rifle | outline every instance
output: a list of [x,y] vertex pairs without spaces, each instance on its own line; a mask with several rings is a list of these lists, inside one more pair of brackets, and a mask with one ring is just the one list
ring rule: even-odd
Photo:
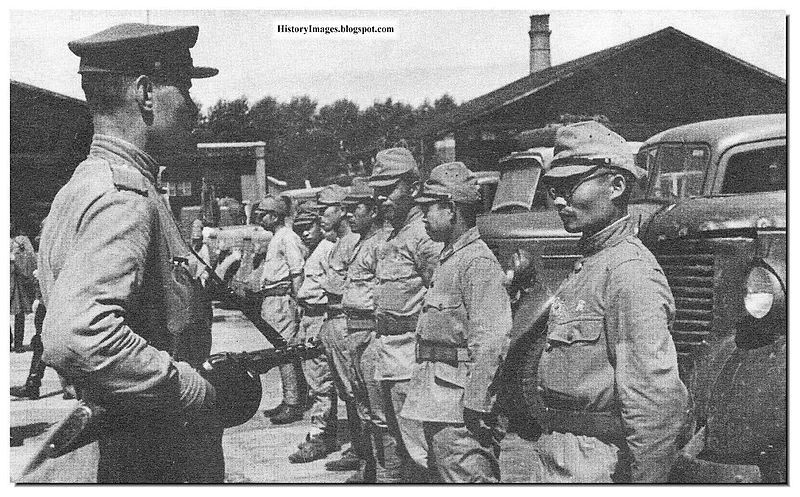
[[[226,428],[242,424],[250,419],[257,411],[261,401],[262,389],[259,376],[280,365],[313,358],[324,353],[320,341],[311,341],[289,346],[284,338],[260,316],[260,310],[230,289],[205,261],[195,254],[224,298],[247,317],[274,347],[250,352],[231,353],[227,352],[213,354],[204,362],[199,371],[214,386],[217,393],[216,407],[221,423]],[[114,429],[113,414],[106,408],[90,400],[82,399],[69,415],[59,423],[23,470],[19,480],[33,472],[49,459],[57,458],[98,440],[102,434]]]

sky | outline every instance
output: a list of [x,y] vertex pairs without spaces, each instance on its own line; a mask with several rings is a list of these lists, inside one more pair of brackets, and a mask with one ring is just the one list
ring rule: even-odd
[[[515,10],[476,10],[312,11],[217,10],[13,10],[9,11],[10,54],[8,67],[10,78],[70,96],[83,98],[77,73],[78,59],[67,49],[67,42],[99,31],[120,22],[149,22],[153,24],[190,24],[200,26],[200,35],[192,54],[195,64],[215,66],[221,71],[217,77],[193,82],[192,96],[206,108],[221,99],[248,98],[251,103],[269,95],[285,102],[293,96],[308,95],[322,106],[346,97],[364,108],[389,97],[415,106],[448,93],[460,104],[525,76],[529,70],[529,15],[549,12],[553,66],[671,26],[778,76],[786,77],[786,12],[782,10],[650,11],[624,10],[565,11],[546,8],[546,2],[532,2],[538,10],[512,5]],[[289,23],[305,25],[324,21],[354,25],[389,25],[395,28],[394,35],[358,35],[309,37],[302,35],[287,38],[278,35],[276,24]],[[31,5],[17,3],[14,8]]]

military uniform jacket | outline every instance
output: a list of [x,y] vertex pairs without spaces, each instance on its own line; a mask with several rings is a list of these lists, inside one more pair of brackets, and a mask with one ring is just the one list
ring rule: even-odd
[[[424,295],[433,275],[443,244],[432,241],[425,230],[422,211],[416,205],[409,213],[403,226],[389,234],[386,243],[381,244],[377,255],[375,296],[376,304],[376,314],[380,325],[381,315],[386,315],[390,318],[416,319],[422,308]],[[412,366],[415,361],[415,325],[407,333],[395,335],[382,335],[378,337],[376,349],[378,355],[375,380],[410,380]]]
[[687,390],[678,376],[677,357],[670,330],[674,314],[674,300],[662,270],[652,254],[633,233],[633,224],[627,216],[581,242],[580,247],[584,257],[557,291],[550,312],[547,331],[547,343],[538,368],[538,387],[547,406],[549,397],[574,406],[574,410],[596,412],[619,412],[632,459],[632,481],[637,482],[665,481],[676,450],[676,438],[686,418]]
[[204,291],[190,273],[188,261],[193,257],[155,184],[158,167],[150,157],[128,142],[108,136],[95,135],[89,155],[76,169],[71,179],[55,198],[43,230],[39,262],[42,293],[47,312],[43,327],[44,361],[96,396],[115,396],[121,400],[135,399],[138,405],[173,401],[179,394],[178,376],[172,360],[186,361],[197,366],[209,355],[211,344],[211,304]]
[[323,285],[324,290],[329,297],[329,308],[341,310],[342,308],[341,303],[349,262],[352,258],[353,251],[360,239],[360,235],[354,232],[350,232],[343,236],[338,238],[333,248],[329,254],[328,267]]
[[319,243],[306,261],[304,268],[304,279],[297,296],[299,301],[303,301],[307,304],[327,304],[327,298],[323,287],[326,275],[329,269],[329,257],[335,243],[323,238]]
[[504,283],[504,274],[495,256],[481,239],[477,228],[473,227],[461,236],[452,246],[445,248],[440,257],[431,287],[425,295],[423,309],[417,326],[417,340],[450,348],[466,349],[466,358],[463,353],[457,363],[425,361],[417,361],[402,413],[407,418],[428,421],[463,423],[463,407],[482,412],[490,412],[494,403],[494,396],[490,391],[490,385],[508,349],[512,320],[510,302]]
[[378,251],[389,235],[390,230],[381,228],[367,238],[360,239],[354,248],[353,253],[347,266],[347,272],[344,287],[342,303],[345,310],[367,312],[375,310],[374,288],[375,284],[375,274]]

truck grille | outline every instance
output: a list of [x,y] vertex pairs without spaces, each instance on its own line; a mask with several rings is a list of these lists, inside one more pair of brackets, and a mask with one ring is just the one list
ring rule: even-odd
[[686,361],[704,347],[710,334],[713,315],[715,281],[714,274],[714,250],[707,244],[683,241],[679,246],[660,246],[657,252],[657,258],[665,273],[675,299],[676,314],[673,326],[673,338],[681,363]]

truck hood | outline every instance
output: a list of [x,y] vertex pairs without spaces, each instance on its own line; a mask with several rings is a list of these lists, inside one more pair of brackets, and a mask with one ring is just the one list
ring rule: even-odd
[[680,237],[695,236],[711,232],[724,230],[759,229],[786,229],[786,191],[687,199],[664,209],[652,218],[643,238],[654,241]]
[[579,238],[578,234],[571,234],[564,230],[562,221],[555,210],[548,211],[490,214],[479,216],[477,220],[477,226],[482,238],[487,239],[518,239],[541,238]]

